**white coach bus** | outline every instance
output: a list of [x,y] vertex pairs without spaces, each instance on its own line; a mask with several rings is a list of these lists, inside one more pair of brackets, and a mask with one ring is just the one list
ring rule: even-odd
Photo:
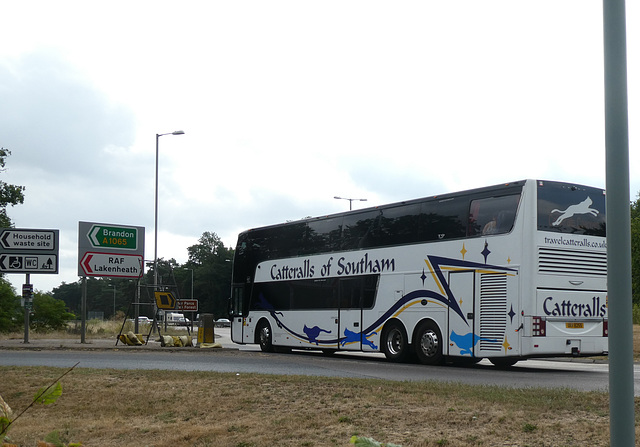
[[383,352],[389,360],[401,362],[416,358],[424,364],[439,364],[445,361],[475,362],[487,357],[496,366],[510,366],[523,359],[539,357],[604,355],[608,352],[607,279],[604,190],[561,182],[528,180],[425,198],[249,230],[239,235],[234,262],[230,308],[232,341],[242,344],[258,343],[263,351],[317,348],[326,352],[345,351]]

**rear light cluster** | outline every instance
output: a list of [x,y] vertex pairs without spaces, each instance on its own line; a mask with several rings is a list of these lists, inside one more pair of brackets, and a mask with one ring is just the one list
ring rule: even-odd
[[608,337],[608,320],[603,320],[603,337]]
[[546,336],[546,320],[543,320],[542,317],[537,316],[533,316],[532,319],[532,335],[538,337],[542,337]]

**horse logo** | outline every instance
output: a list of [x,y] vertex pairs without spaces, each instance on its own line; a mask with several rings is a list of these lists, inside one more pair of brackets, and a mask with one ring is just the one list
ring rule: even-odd
[[578,204],[568,206],[565,210],[554,209],[550,213],[561,213],[557,220],[551,225],[558,226],[565,220],[579,214],[590,214],[596,217],[599,213],[599,211],[595,209],[590,207],[593,203],[592,199],[588,196],[586,199]]

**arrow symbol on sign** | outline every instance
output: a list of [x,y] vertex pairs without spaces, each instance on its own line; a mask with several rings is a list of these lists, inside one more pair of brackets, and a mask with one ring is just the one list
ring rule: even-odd
[[175,309],[176,304],[176,300],[171,292],[159,292],[155,292],[156,303],[159,309]]
[[86,273],[88,274],[92,272],[92,270],[90,266],[90,262],[93,256],[92,254],[87,254],[83,263],[83,267],[84,267]]
[[10,245],[7,239],[11,233],[10,231],[5,231],[1,239],[2,245],[6,248],[10,248]]
[[100,246],[100,243],[97,238],[97,235],[100,230],[100,227],[98,226],[94,226],[89,236],[91,241],[92,242],[94,246]]

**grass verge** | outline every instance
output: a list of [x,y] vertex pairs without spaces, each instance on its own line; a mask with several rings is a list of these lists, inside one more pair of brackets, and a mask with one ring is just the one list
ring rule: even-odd
[[[12,428],[10,436],[18,445],[33,446],[48,433],[57,430],[61,438],[86,445],[115,446],[227,446],[231,447],[288,446],[348,446],[351,436],[356,435],[405,446],[609,446],[609,394],[598,392],[579,392],[571,390],[518,389],[439,383],[402,383],[374,380],[197,372],[133,371],[77,369],[63,379],[63,396],[52,406],[31,408]],[[0,367],[0,394],[16,412],[28,405],[35,391],[60,375],[61,369],[36,367]]]

